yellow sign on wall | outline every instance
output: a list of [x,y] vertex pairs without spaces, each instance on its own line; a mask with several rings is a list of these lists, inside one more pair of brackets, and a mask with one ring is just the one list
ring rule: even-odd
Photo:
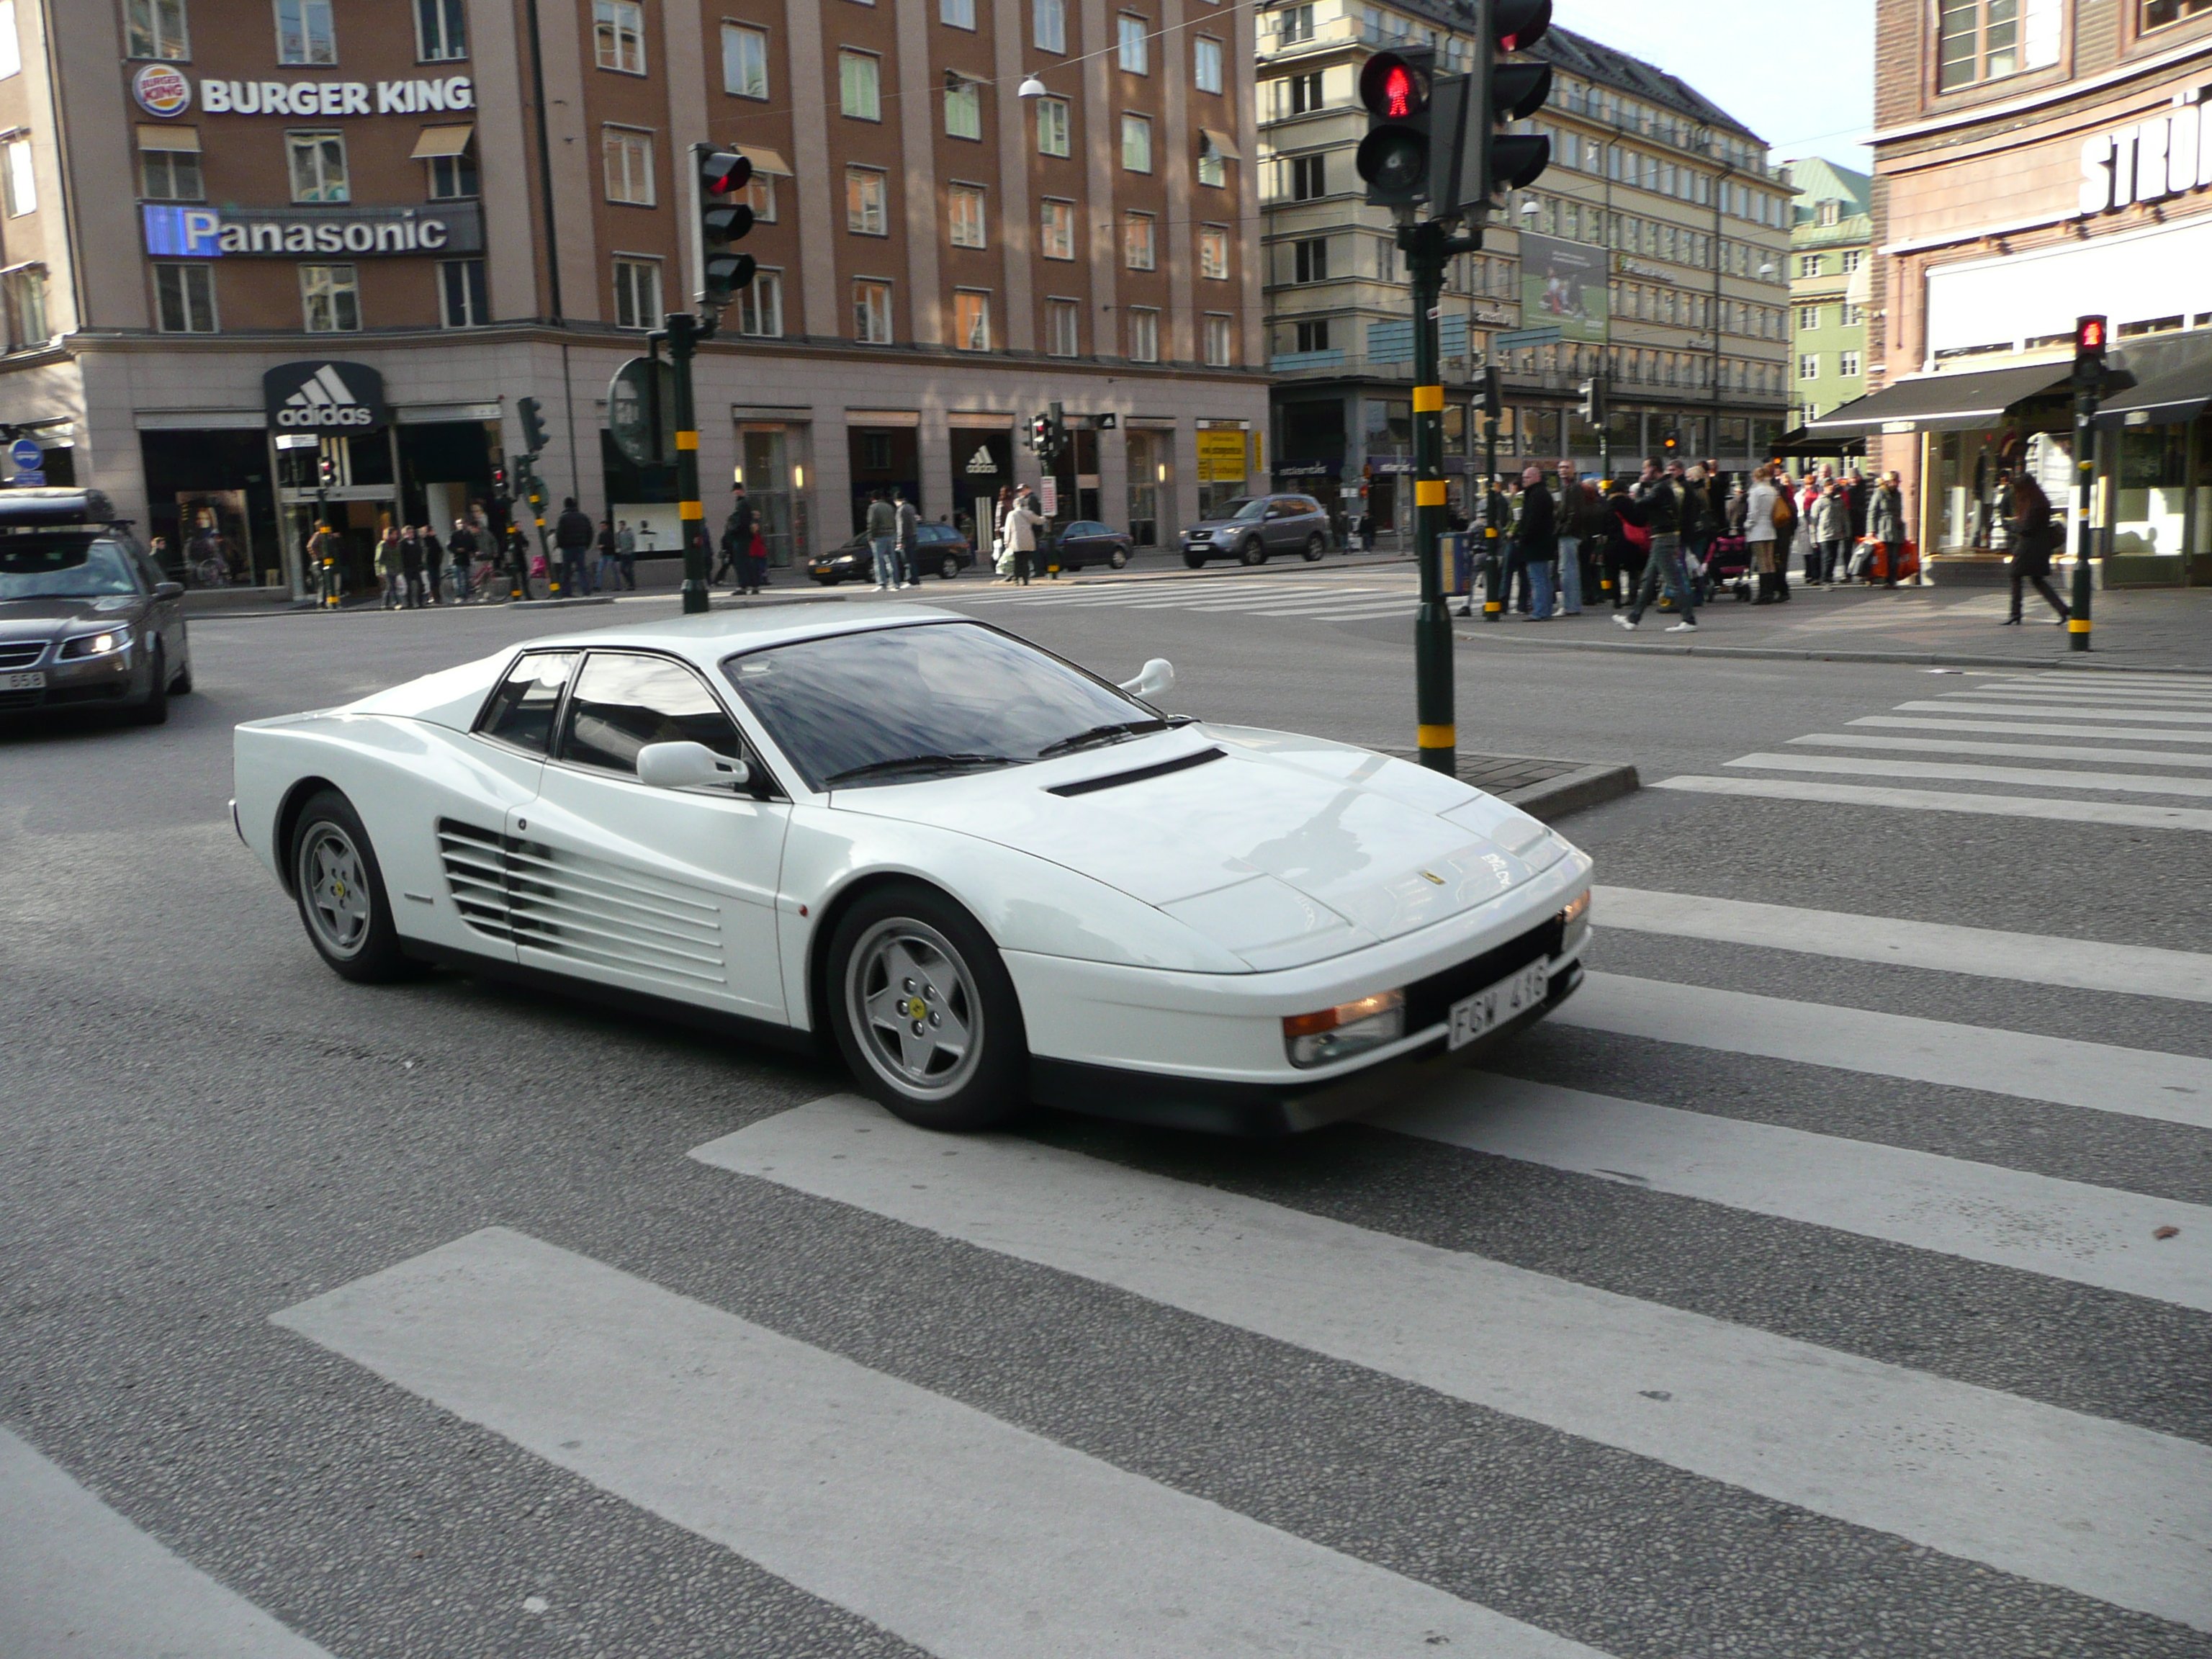
[[1247,477],[1247,434],[1243,429],[1202,429],[1195,434],[1197,450],[1197,481],[1201,483],[1243,483]]

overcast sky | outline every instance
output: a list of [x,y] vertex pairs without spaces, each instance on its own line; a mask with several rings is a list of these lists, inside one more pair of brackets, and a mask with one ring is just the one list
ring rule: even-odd
[[[1777,161],[1814,154],[1864,173],[1872,159],[1864,144],[1872,124],[1874,0],[1800,0],[1785,7],[1764,0],[1706,0],[1696,7],[1651,4],[1650,0],[1555,0],[1557,23],[1650,61],[1685,81],[1768,142]],[[1697,19],[1693,33],[1682,27],[1690,17]]]

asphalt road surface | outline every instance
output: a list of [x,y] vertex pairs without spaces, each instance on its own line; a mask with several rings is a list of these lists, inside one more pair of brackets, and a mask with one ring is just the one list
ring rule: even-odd
[[[635,615],[626,607],[554,616],[479,610],[196,623],[197,683],[163,729],[15,725],[0,740],[0,1656],[933,1656],[971,1659],[1763,1655],[1785,1659],[2212,1654],[2212,682],[1566,653],[1478,641],[1458,650],[1461,735],[1468,749],[1637,763],[1644,791],[1563,825],[1599,862],[1594,974],[1559,1018],[1379,1120],[1273,1145],[1216,1141],[1043,1115],[1010,1138],[929,1138],[852,1100],[835,1071],[451,975],[376,990],[337,981],[225,821],[232,722],[334,702],[553,628]],[[1170,657],[1176,710],[1411,746],[1410,575],[1334,564],[1327,569],[1009,592],[972,579],[923,591],[1119,678]]]

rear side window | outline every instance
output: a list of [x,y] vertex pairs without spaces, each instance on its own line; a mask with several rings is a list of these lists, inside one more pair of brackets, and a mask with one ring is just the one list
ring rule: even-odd
[[588,658],[570,701],[561,758],[573,763],[634,775],[638,751],[651,743],[690,740],[735,759],[744,755],[736,726],[696,675],[677,663],[649,655],[596,651]]
[[550,752],[555,720],[562,695],[580,653],[567,652],[526,653],[510,670],[477,724],[478,732],[540,755]]

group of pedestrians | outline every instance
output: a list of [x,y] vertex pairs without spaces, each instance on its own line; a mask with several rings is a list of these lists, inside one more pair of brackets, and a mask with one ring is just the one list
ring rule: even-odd
[[870,543],[876,591],[920,587],[919,545],[920,515],[917,507],[901,492],[885,487],[874,490],[866,512],[865,532]]
[[455,520],[450,537],[441,540],[431,526],[386,526],[375,547],[374,560],[385,610],[417,608],[448,603],[448,572],[451,579],[451,602],[466,604],[473,593],[478,551],[489,543],[465,520]]

